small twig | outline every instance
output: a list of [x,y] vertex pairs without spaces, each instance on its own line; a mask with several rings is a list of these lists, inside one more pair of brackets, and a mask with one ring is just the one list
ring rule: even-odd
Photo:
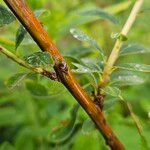
[[[112,51],[104,68],[104,69],[101,82],[100,83],[99,88],[102,87],[104,87],[108,81],[109,77],[110,73],[111,74],[113,66],[115,63],[119,55],[119,52],[122,46],[123,42],[123,40],[119,38],[118,38]],[[144,0],[136,0],[136,1],[130,14],[124,26],[123,27],[123,28],[120,35],[126,37],[133,24],[140,9],[142,5]]]
[[131,104],[130,103],[123,100],[123,101],[127,107],[128,110],[135,125],[141,138],[142,142],[145,142],[143,143],[147,145],[147,142],[144,136],[143,132],[143,128],[140,120],[136,114],[134,112]]
[[0,42],[1,44],[5,44],[11,46],[15,46],[15,42],[11,41],[0,36]]
[[142,135],[143,137],[143,131],[142,126],[139,119],[135,114],[133,111],[131,104],[128,102],[126,104],[130,114],[134,122],[134,123],[136,126],[141,137]]
[[0,47],[0,52],[1,52],[9,58],[20,65],[21,66],[22,66],[30,70],[39,74],[41,74],[53,80],[57,80],[57,77],[55,72],[50,72],[40,67],[35,67],[29,64],[23,60],[21,59],[17,56],[5,48],[1,46]]
[[137,129],[140,136],[143,137],[143,131],[141,123],[138,117],[134,112],[131,104],[123,99],[122,97],[120,100],[120,102],[124,104],[128,110],[133,121]]

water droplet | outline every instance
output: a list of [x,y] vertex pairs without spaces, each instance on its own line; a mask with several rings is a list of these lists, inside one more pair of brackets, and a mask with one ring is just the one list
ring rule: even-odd
[[78,38],[78,35],[74,35],[75,38]]
[[88,69],[84,69],[85,72],[88,72]]
[[118,78],[120,81],[122,77],[120,76]]
[[70,32],[73,33],[74,33],[75,30],[74,29],[70,29]]
[[141,65],[137,64],[135,66],[138,70],[140,66]]

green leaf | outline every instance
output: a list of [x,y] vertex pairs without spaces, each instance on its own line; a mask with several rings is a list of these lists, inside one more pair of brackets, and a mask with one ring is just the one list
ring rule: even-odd
[[7,124],[11,124],[12,119],[10,118],[15,117],[16,113],[15,109],[11,107],[6,108],[0,109],[0,126],[7,125]]
[[44,88],[46,87],[36,82],[33,82],[29,81],[27,82],[26,83],[26,87],[27,89],[32,95],[37,96],[47,96],[48,94],[48,92],[46,88]]
[[91,69],[93,69],[97,70],[97,73],[101,72],[102,74],[103,62],[98,59],[92,58],[86,57],[88,58],[82,58],[81,61],[85,66]]
[[91,45],[93,46],[100,51],[101,56],[104,57],[103,51],[101,47],[99,46],[95,39],[94,39],[90,37],[86,34],[80,30],[78,29],[72,28],[71,30],[70,28],[70,32],[73,36],[75,38],[83,42],[87,42]]
[[5,26],[3,25],[10,24],[12,22],[16,19],[13,14],[9,11],[8,12],[7,8],[3,7],[5,6],[0,5],[0,27]]
[[136,74],[133,72],[129,72],[125,71],[127,72],[120,72],[112,74],[111,79],[111,83],[109,83],[117,86],[123,86],[134,85],[143,84],[145,82],[145,78],[141,76]]
[[127,41],[127,37],[124,35],[120,33],[112,33],[111,36],[112,39],[119,39],[121,41]]
[[101,143],[104,141],[101,142],[101,140],[99,140],[99,137],[97,132],[95,131],[90,134],[91,135],[82,134],[82,132],[79,132],[76,138],[74,139],[73,144],[73,148],[70,149],[75,150],[85,150],[83,149],[90,150],[107,150],[107,148],[104,148]]
[[[41,136],[39,137],[44,137],[48,136],[50,131],[51,131],[51,128],[49,126],[43,127],[27,126],[23,128],[20,132],[17,138],[18,138],[19,141],[19,138],[26,137],[27,136],[37,137]],[[18,140],[17,142],[19,142]]]
[[111,33],[111,38],[114,39],[118,39],[120,35],[120,33],[113,33],[115,32]]
[[2,106],[6,104],[11,103],[15,100],[13,99],[16,99],[16,97],[14,93],[16,92],[11,93],[13,94],[8,93],[10,94],[6,93],[8,94],[6,95],[1,96],[0,101],[0,106]]
[[27,33],[26,29],[21,25],[20,25],[17,31],[16,36],[15,49],[17,49],[19,45],[20,45],[24,38]]
[[34,53],[30,55],[25,57],[25,61],[28,63],[37,67],[39,66],[43,66],[43,67],[47,65],[52,65],[53,63],[53,61],[49,53],[47,52],[38,52]]
[[20,73],[16,74],[11,77],[6,81],[6,85],[11,89],[15,89],[14,88],[19,86],[22,82],[29,74],[30,73]]
[[82,133],[87,135],[91,133],[96,129],[95,125],[91,119],[86,119],[88,120],[85,120],[82,126]]
[[146,47],[143,46],[143,45],[135,43],[127,43],[129,44],[124,44],[121,49],[120,52],[120,56],[122,56],[130,54],[137,54],[150,53],[150,49]]
[[73,72],[81,74],[82,73],[89,73],[100,72],[100,70],[92,68],[87,67],[87,66],[76,63],[71,63],[78,69],[72,69]]
[[93,50],[93,47],[92,46],[88,47],[85,47],[81,45],[79,46],[77,46],[70,49],[69,54],[72,56],[76,56],[74,57],[81,58],[87,56],[89,56],[89,54],[97,54],[98,51]]
[[116,14],[126,10],[130,7],[133,2],[131,1],[120,1],[120,2],[113,4],[107,7],[106,8],[106,9],[109,13]]
[[15,150],[15,148],[8,142],[3,142],[0,147],[0,150]]
[[141,149],[139,150],[149,150],[150,149],[146,140],[144,136],[141,136]]
[[[60,27],[61,27],[61,31],[66,32],[68,31],[68,29],[79,26],[85,24],[93,22],[98,20],[101,18],[98,16],[81,15],[81,12],[83,12],[87,11],[87,7],[86,9],[84,6],[79,9],[75,10],[74,10],[68,14],[67,18],[68,19],[64,21]],[[121,12],[127,9],[131,6],[132,2],[130,1],[122,1],[124,2],[117,3],[113,5],[109,5],[105,10],[110,13],[112,14],[116,14]],[[93,9],[92,7],[91,9]],[[89,11],[89,8],[88,9]]]
[[104,108],[102,108],[106,111],[111,108],[121,100],[117,99],[112,99],[111,97],[111,101],[109,98],[109,100],[105,100],[104,103]]
[[44,9],[38,9],[40,10],[36,10],[34,13],[36,17],[45,16],[46,15],[47,17],[47,13],[49,16],[50,12],[51,11]]
[[106,19],[110,21],[115,24],[119,24],[119,23],[118,19],[114,16],[110,14],[106,11],[100,8],[90,8],[92,9],[88,9],[79,13],[82,15],[89,16],[98,16],[104,19]]
[[64,57],[67,63],[70,67],[71,68],[73,68],[74,67],[72,63],[79,63],[78,57],[77,59],[76,57],[69,55],[65,56]]
[[70,116],[71,118],[69,123],[64,127],[63,127],[56,131],[52,133],[51,142],[52,143],[58,144],[62,144],[66,141],[71,138],[73,133],[75,130],[75,124],[77,116],[78,108],[79,110],[79,105],[75,105],[71,111]]
[[113,97],[120,98],[122,99],[121,94],[121,90],[120,89],[116,87],[107,86],[103,89],[102,90],[104,93]]
[[18,114],[17,110],[15,108],[11,107],[7,107],[5,108],[1,108],[0,111],[0,127],[10,125],[8,126],[13,125],[17,125],[18,123],[22,123],[24,120],[24,115],[21,113]]
[[146,13],[148,14],[150,12],[150,8],[145,8],[143,9],[139,12],[143,14],[143,13],[147,14]]
[[[27,127],[25,128],[24,126],[20,131],[20,133],[19,131],[15,139],[15,149],[18,150],[22,149],[23,150],[33,150],[34,148],[34,144],[33,137],[27,134],[26,133]],[[30,131],[30,135],[31,133],[33,131]]]
[[[26,29],[21,25],[20,25],[17,31],[16,36],[15,48],[17,49],[25,37],[25,36],[27,33]],[[47,13],[45,12],[49,12],[48,11],[44,9],[39,9],[41,10],[37,10],[34,12],[36,17],[38,17]]]
[[128,63],[124,63],[126,64],[121,64],[117,66],[117,68],[122,69],[128,70],[135,71],[143,72],[150,73],[150,65],[142,64]]

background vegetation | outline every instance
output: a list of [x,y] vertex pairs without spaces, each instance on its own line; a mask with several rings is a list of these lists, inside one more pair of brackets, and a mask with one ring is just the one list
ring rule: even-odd
[[[40,75],[31,73],[27,77],[15,82],[13,75],[17,73],[28,73],[29,71],[21,67],[0,53],[0,149],[9,150],[30,150],[35,149],[44,150],[49,149],[80,150],[84,149],[91,150],[108,149],[105,145],[104,141],[100,134],[95,128],[93,124],[80,106],[78,109],[77,103],[67,90],[58,82],[51,81]],[[100,59],[97,51],[87,43],[76,40],[70,33],[70,28],[76,28],[80,29],[92,37],[94,37],[108,55],[109,54],[115,41],[112,37],[113,33],[119,32],[129,14],[133,4],[131,1],[115,0],[69,0],[54,0],[56,1],[43,0],[39,1],[35,0],[27,0],[28,5],[34,10],[39,10],[42,12],[39,18],[45,28],[69,63],[71,67],[75,69],[71,62],[77,63],[82,60],[86,66],[93,61]],[[149,74],[132,72],[130,76],[137,75],[139,78],[135,80],[134,77],[122,84],[126,85],[121,88],[123,98],[132,104],[134,112],[139,118],[143,128],[143,135],[149,145],[150,143],[150,81]],[[105,108],[105,116],[119,138],[124,144],[127,150],[137,150],[144,149],[143,143],[132,118],[127,108],[113,97],[113,99],[106,101]],[[28,34],[16,51],[15,47],[16,33],[20,24],[16,21],[0,29],[0,44],[4,46],[22,58],[40,50],[32,40]],[[145,0],[143,7],[128,37],[128,42],[141,44],[148,48],[150,45],[150,31],[149,33],[150,21],[149,8],[150,4],[150,0]],[[115,15],[119,19],[120,24],[116,25],[99,17],[82,16],[79,12],[94,7],[100,7]],[[150,56],[148,53],[144,54],[138,55],[126,55],[119,58],[118,62],[126,62],[150,64],[149,60]],[[87,91],[91,92],[92,89],[88,87],[89,83],[94,84],[95,82],[91,76],[78,72],[77,77],[80,82]],[[0,5],[4,3],[0,0]],[[131,84],[135,84],[132,86],[127,86]]]

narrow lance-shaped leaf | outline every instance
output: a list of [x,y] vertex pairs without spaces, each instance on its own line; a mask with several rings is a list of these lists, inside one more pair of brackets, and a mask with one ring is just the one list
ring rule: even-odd
[[83,64],[91,70],[93,70],[93,72],[97,72],[100,76],[100,73],[102,73],[103,61],[99,61],[99,58],[98,61],[96,59],[82,58],[81,61]]
[[148,48],[140,44],[136,43],[127,43],[129,44],[124,44],[121,49],[120,52],[120,56],[122,56],[130,54],[137,54],[150,53],[150,48]]
[[10,24],[12,22],[16,19],[13,14],[9,11],[8,12],[7,8],[3,7],[5,6],[0,5],[0,27],[5,26],[3,25]]
[[15,49],[17,49],[19,45],[20,45],[24,38],[27,33],[26,29],[21,25],[20,25],[17,31],[16,36]]
[[135,85],[142,84],[144,83],[146,79],[142,76],[140,75],[135,74],[137,73],[131,72],[125,71],[127,72],[119,72],[111,75],[111,79],[110,84],[112,84],[118,86],[124,86]]
[[42,9],[38,9],[40,10],[36,10],[34,13],[36,17],[39,17],[45,15],[43,16],[47,15],[46,16],[50,14],[50,11],[48,10]]
[[122,12],[126,10],[130,7],[133,2],[131,1],[119,1],[121,2],[117,3],[111,5],[107,7],[106,8],[107,12],[112,13],[110,14],[114,14]]
[[86,57],[88,58],[82,58],[81,60],[83,64],[89,68],[97,70],[97,72],[101,72],[102,74],[103,63],[104,62],[99,60],[99,59],[92,58]]
[[128,63],[124,63],[126,64],[121,64],[116,67],[118,68],[127,70],[136,71],[150,73],[150,65],[142,64]]
[[85,120],[82,126],[82,133],[88,135],[89,134],[96,129],[94,122],[90,119],[86,119],[88,120]]
[[[79,74],[88,74],[89,75],[88,78],[90,77],[91,78],[92,77],[93,82],[94,80],[94,84],[97,84],[97,80],[94,74],[95,73],[101,74],[99,73],[101,72],[100,68],[90,68],[92,67],[85,65],[87,66],[76,63],[71,63],[77,68],[71,70],[74,71],[72,72]],[[88,80],[91,82],[91,79]]]
[[[80,9],[74,10],[67,16],[67,20],[65,20],[61,26],[61,28],[63,32],[67,32],[70,28],[79,26],[85,24],[93,22],[98,20],[101,19],[99,16],[93,16],[85,15],[81,15],[81,13],[87,11],[87,8],[83,7],[83,8],[81,7]],[[130,1],[122,1],[124,2],[117,3],[113,5],[111,5],[105,8],[105,11],[111,14],[116,14],[121,12],[129,8],[129,6],[133,3]],[[88,8],[89,11],[90,8]],[[92,8],[91,9],[95,9],[93,8]]]
[[80,56],[80,58],[88,55],[92,53],[97,53],[95,50],[94,51],[92,46],[86,47],[83,45],[78,45],[78,46],[71,48],[69,53],[71,56],[78,57],[79,58]]
[[111,108],[116,104],[119,102],[120,102],[120,100],[116,98],[113,98],[113,100],[111,96],[111,99],[112,100],[105,100],[104,103],[104,109],[103,107],[104,111],[110,110],[109,109]]
[[103,89],[101,90],[106,94],[111,96],[114,97],[122,99],[121,92],[121,90],[120,89],[116,87],[107,86]]
[[19,86],[24,79],[30,74],[28,73],[20,73],[16,74],[11,77],[7,80],[6,84],[10,89],[14,89],[14,88]]
[[80,12],[81,15],[90,16],[98,16],[104,19],[106,19],[110,21],[115,24],[119,24],[119,23],[118,19],[114,16],[110,14],[106,11],[100,8],[90,8],[92,9],[88,9]]
[[104,53],[102,49],[98,44],[95,39],[94,39],[90,37],[86,34],[80,30],[78,29],[72,28],[71,30],[70,28],[70,32],[73,36],[73,37],[83,42],[84,40],[84,42],[88,42],[89,44],[93,46],[100,51],[101,56],[104,58]]
[[104,102],[104,109],[105,111],[109,109],[119,102],[119,101],[123,100],[122,96],[121,91],[118,87],[112,86],[106,86],[103,90],[102,88],[102,93],[103,91],[106,95],[106,98]]
[[[25,37],[25,36],[27,33],[26,29],[21,25],[20,25],[17,31],[16,35],[16,39],[15,48],[17,49]],[[48,10],[40,9],[42,10],[37,10],[34,12],[36,17],[38,17],[46,13],[47,11]]]
[[78,69],[72,69],[73,72],[78,73],[89,73],[100,72],[100,70],[91,68],[88,67],[77,63],[71,63]]
[[71,137],[73,133],[75,128],[75,124],[77,116],[78,108],[79,110],[79,105],[77,105],[73,107],[73,110],[72,108],[70,115],[71,113],[70,117],[71,115],[71,119],[67,126],[61,128],[52,134],[51,141],[51,143],[56,144],[61,144],[63,143],[70,138],[71,138]]

